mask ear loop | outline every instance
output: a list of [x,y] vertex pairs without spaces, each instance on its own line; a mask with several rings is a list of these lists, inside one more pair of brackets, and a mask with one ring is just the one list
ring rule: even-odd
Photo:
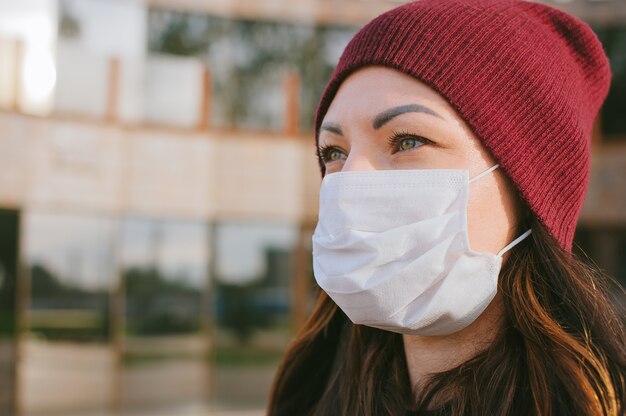
[[529,229],[510,243],[497,253],[497,256],[501,257],[503,254],[512,248],[523,240],[529,235],[532,233],[532,229]]
[[495,164],[495,165],[491,167],[479,174],[468,180],[471,182],[480,178],[483,176],[488,174],[496,169],[500,166],[499,164]]

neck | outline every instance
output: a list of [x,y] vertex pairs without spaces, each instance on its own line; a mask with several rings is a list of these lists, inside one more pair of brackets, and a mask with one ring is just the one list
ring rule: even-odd
[[499,293],[483,313],[471,324],[462,330],[452,334],[443,336],[425,336],[403,335],[403,340],[410,380],[414,391],[418,391],[427,382],[430,375],[451,369],[470,359],[487,348],[492,343],[503,323],[504,308]]

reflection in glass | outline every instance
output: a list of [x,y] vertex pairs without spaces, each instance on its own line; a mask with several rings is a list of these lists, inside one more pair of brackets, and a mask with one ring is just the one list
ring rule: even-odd
[[303,130],[310,130],[317,100],[341,52],[356,30],[351,27],[332,25],[318,26],[314,24],[265,21],[184,13],[153,7],[148,13],[148,30],[149,52],[185,56],[194,56],[206,59],[211,69],[214,83],[214,97],[217,104],[212,111],[212,124],[216,126],[267,129],[278,129],[283,123],[284,100],[282,88],[282,76],[290,70],[298,73],[300,80],[300,123]]
[[128,409],[173,408],[191,403],[200,404],[205,403],[208,392],[208,363],[206,359],[209,343],[207,328],[208,255],[208,228],[204,223],[163,221],[143,219],[128,219],[124,221],[122,236],[122,252],[123,274],[126,298],[125,305],[124,382],[124,407]]
[[28,310],[29,333],[25,341],[25,358],[22,362],[23,392],[22,400],[26,415],[48,414],[85,409],[108,409],[111,405],[114,392],[113,377],[115,357],[110,345],[111,321],[110,307],[112,290],[116,281],[114,250],[115,221],[108,218],[35,212],[26,212],[24,228],[26,246],[24,256],[30,272],[30,306]]
[[215,278],[217,294],[217,343],[215,357],[215,380],[214,393],[217,406],[225,408],[261,408],[265,405],[275,370],[291,336],[291,301],[293,266],[293,254],[297,240],[298,227],[280,224],[240,223],[224,223],[216,226],[216,257]]

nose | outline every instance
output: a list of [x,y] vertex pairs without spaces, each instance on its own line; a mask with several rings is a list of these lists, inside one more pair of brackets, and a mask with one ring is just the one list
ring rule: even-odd
[[376,170],[380,168],[372,156],[367,154],[366,152],[360,151],[356,149],[352,149],[352,150],[347,157],[344,163],[341,172],[355,171],[359,171]]

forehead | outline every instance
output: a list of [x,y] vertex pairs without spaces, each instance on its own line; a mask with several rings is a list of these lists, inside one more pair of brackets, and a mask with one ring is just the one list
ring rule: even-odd
[[339,122],[346,119],[371,119],[381,112],[398,105],[417,104],[427,106],[449,121],[461,121],[455,111],[443,96],[429,86],[415,78],[391,68],[376,66],[361,69],[353,73],[342,83],[333,100],[324,118],[325,122]]

